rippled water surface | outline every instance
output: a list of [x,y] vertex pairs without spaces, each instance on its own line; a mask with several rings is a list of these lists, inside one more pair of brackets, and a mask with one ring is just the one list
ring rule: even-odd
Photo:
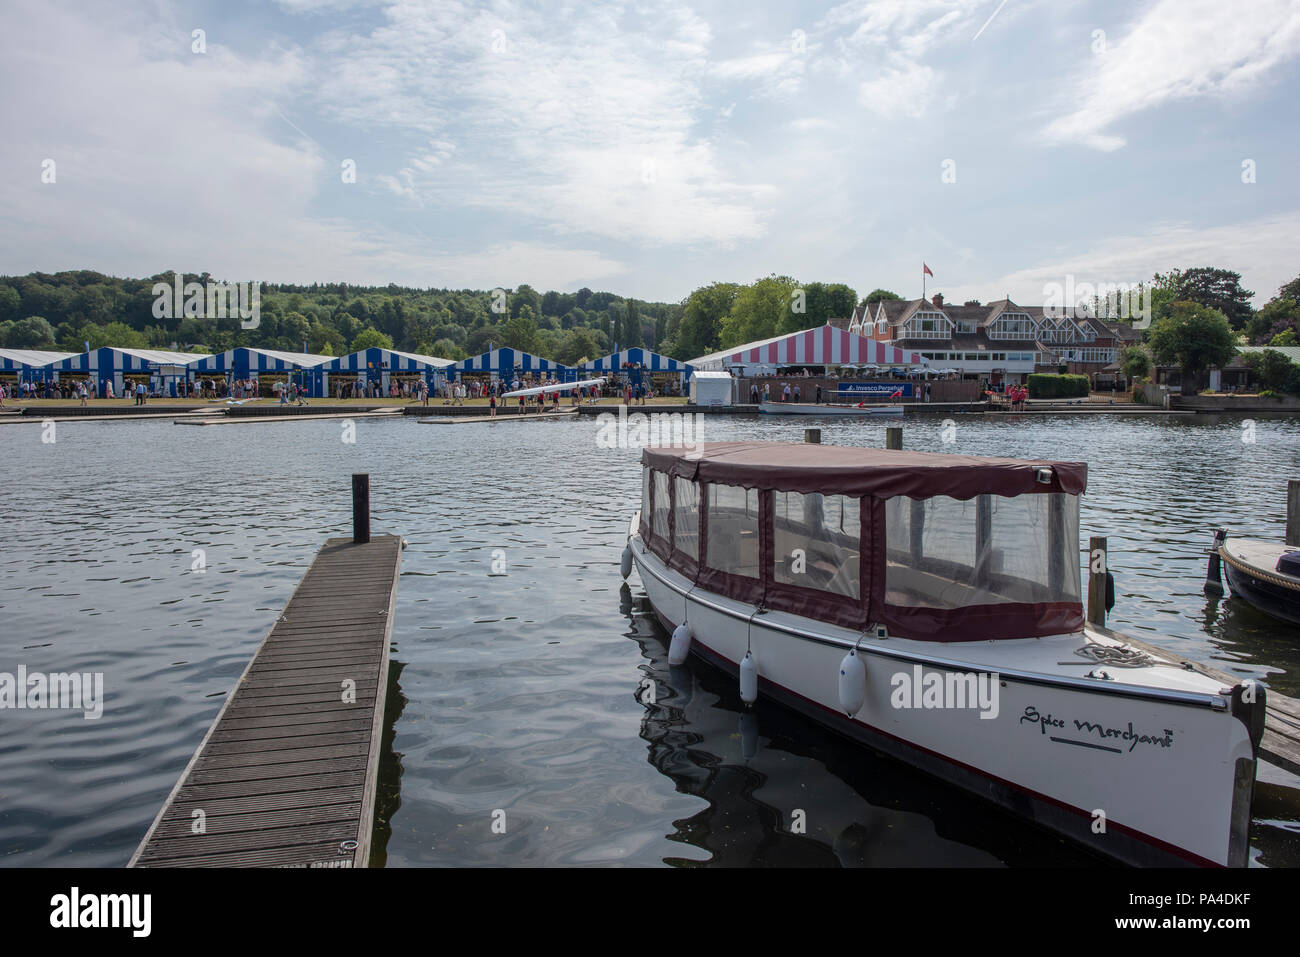
[[[640,493],[636,451],[597,449],[593,420],[433,427],[412,420],[358,419],[356,444],[345,444],[338,420],[191,428],[160,421],[60,423],[55,444],[42,445],[39,425],[0,425],[7,480],[0,495],[0,670],[104,672],[107,701],[99,721],[66,711],[0,711],[0,855],[8,865],[123,866],[324,538],[350,530],[349,474],[370,472],[375,530],[406,537],[394,630],[391,753],[382,765],[378,861],[393,865],[1016,865],[1097,863],[1076,849],[975,800],[764,703],[744,714],[733,681],[699,664],[669,669],[665,634],[645,615],[638,582],[624,590],[617,567],[628,518]],[[908,448],[1087,461],[1090,470],[1080,536],[1107,535],[1118,586],[1113,626],[1300,696],[1300,633],[1232,600],[1209,602],[1200,591],[1213,527],[1275,540],[1282,536],[1286,479],[1300,474],[1300,426],[1290,420],[1257,420],[1255,442],[1244,442],[1241,420],[1035,417],[995,422],[957,417],[955,444],[943,446],[941,419],[906,420]],[[827,443],[882,446],[883,424],[784,422],[710,416],[706,438],[800,439],[804,425],[821,424]],[[1275,795],[1257,805],[1252,856],[1268,865],[1300,864],[1300,813]],[[791,834],[789,810],[807,811],[807,834]],[[493,810],[506,811],[506,834],[492,833]]]

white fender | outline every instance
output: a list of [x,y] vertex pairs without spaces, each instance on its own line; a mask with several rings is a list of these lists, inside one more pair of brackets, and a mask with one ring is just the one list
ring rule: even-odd
[[865,703],[867,690],[865,665],[854,649],[847,654],[840,663],[839,676],[839,701],[847,716],[852,717],[860,711]]
[[683,623],[674,630],[671,638],[668,659],[670,665],[675,666],[683,664],[688,656],[693,635],[691,627],[688,623]]
[[633,554],[630,545],[624,547],[621,558],[621,571],[623,579],[627,579],[631,573],[633,562]]
[[758,687],[758,672],[756,662],[751,652],[747,652],[740,665],[740,694],[743,701],[747,704],[751,704],[757,699]]

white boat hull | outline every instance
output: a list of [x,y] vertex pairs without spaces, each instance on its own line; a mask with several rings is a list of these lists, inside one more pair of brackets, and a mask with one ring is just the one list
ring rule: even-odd
[[869,416],[901,416],[904,408],[900,405],[866,405],[862,406],[841,404],[819,404],[776,402],[762,402],[759,406],[760,413],[773,414],[829,416],[838,415]]
[[[1256,754],[1246,724],[1232,714],[1231,692],[1205,676],[1165,665],[1151,668],[1153,687],[1083,676],[1093,668],[1086,663],[1066,676],[1014,665],[1067,661],[1085,636],[948,644],[863,635],[775,610],[756,614],[754,606],[704,591],[668,567],[633,534],[629,543],[650,603],[666,629],[688,621],[693,634],[691,652],[735,675],[748,649],[757,661],[760,692],[834,729],[976,793],[1109,856],[1133,863],[1244,866],[1247,861],[1249,814]],[[997,716],[982,717],[977,709],[897,707],[897,675],[919,668],[925,673],[997,673]],[[840,662],[855,643],[867,669],[866,704],[850,719],[839,704]]]

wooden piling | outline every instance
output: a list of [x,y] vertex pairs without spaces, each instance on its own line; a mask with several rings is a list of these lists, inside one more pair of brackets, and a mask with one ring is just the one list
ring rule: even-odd
[[1300,546],[1300,480],[1288,480],[1287,499],[1287,512],[1285,542],[1286,546]]
[[887,427],[886,432],[886,449],[891,450],[902,450],[903,446],[903,432],[902,427]]
[[806,428],[804,431],[804,440],[806,443],[821,444],[821,428]]
[[1107,537],[1091,537],[1089,541],[1088,566],[1089,567],[1087,621],[1093,624],[1104,625],[1106,617],[1107,565]]
[[353,542],[357,544],[364,544],[370,542],[369,473],[353,473],[352,478],[353,529]]

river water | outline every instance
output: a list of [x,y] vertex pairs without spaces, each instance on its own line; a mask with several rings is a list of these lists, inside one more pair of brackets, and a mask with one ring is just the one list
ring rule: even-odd
[[[394,628],[391,751],[382,763],[375,862],[390,865],[673,865],[1093,865],[1098,861],[1051,835],[766,703],[746,714],[731,680],[699,664],[669,669],[665,634],[646,615],[636,575],[625,589],[617,569],[627,523],[641,492],[636,449],[599,449],[594,420],[441,427],[387,419],[357,419],[354,444],[332,420],[194,428],[158,421],[65,423],[49,445],[37,425],[0,426],[6,480],[0,500],[0,670],[104,672],[106,703],[98,721],[70,711],[0,710],[0,860],[9,865],[124,866],[227,695],[326,536],[350,533],[350,473],[370,472],[374,530],[406,537]],[[1201,590],[1213,527],[1270,539],[1282,537],[1286,479],[1300,473],[1300,426],[1293,420],[1027,416],[1008,421],[907,419],[904,444],[911,449],[1086,461],[1090,468],[1080,536],[1107,535],[1117,585],[1113,627],[1300,696],[1300,633],[1233,601],[1207,601]],[[827,443],[882,447],[884,424],[710,417],[704,437],[799,440],[806,425],[820,424]],[[1257,803],[1251,857],[1261,866],[1300,865],[1300,811],[1286,799]],[[792,807],[806,811],[806,834],[790,833]],[[493,833],[494,811],[505,811],[506,834]]]

